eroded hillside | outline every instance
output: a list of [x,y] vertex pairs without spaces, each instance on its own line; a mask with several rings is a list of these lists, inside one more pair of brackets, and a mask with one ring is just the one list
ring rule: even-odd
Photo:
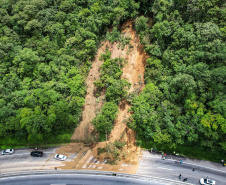
[[[97,114],[104,102],[104,92],[101,92],[100,96],[96,97],[97,90],[92,82],[96,81],[100,75],[100,67],[103,62],[99,60],[100,55],[108,49],[111,53],[111,58],[125,58],[126,62],[123,68],[123,73],[122,78],[127,79],[131,84],[131,86],[127,93],[139,93],[143,90],[144,84],[144,80],[145,62],[148,57],[142,49],[139,39],[132,27],[132,21],[128,21],[120,27],[125,37],[131,37],[130,44],[123,49],[116,43],[111,43],[107,41],[102,42],[87,78],[86,84],[87,86],[87,93],[85,98],[85,102],[82,115],[82,120],[72,136],[72,140],[81,143],[73,144],[61,148],[60,151],[66,153],[70,151],[77,152],[81,151],[73,162],[66,162],[64,169],[72,168],[77,169],[82,168],[103,169],[101,170],[120,171],[132,173],[135,172],[139,157],[139,149],[135,144],[135,133],[127,127],[127,121],[131,114],[129,111],[131,104],[125,100],[120,101],[118,110],[117,119],[115,120],[114,127],[109,136],[107,142],[100,142],[91,148],[84,148],[82,143],[92,139],[90,135],[94,129],[91,122]],[[98,154],[98,150],[108,147],[108,149],[112,147],[112,144],[116,141],[121,141],[127,144],[121,149],[121,162],[117,161],[117,165],[112,166],[108,164],[92,164],[94,158],[104,161],[106,157],[110,157],[106,153]],[[84,155],[84,151],[88,152]],[[133,168],[130,168],[132,164]]]

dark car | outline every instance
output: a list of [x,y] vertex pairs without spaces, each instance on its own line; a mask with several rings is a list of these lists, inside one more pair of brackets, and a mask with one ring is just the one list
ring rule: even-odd
[[43,156],[43,152],[41,151],[32,151],[30,155],[34,157],[42,157]]

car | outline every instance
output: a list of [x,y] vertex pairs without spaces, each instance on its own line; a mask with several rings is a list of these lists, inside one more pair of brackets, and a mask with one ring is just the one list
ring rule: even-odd
[[66,160],[66,156],[61,154],[56,154],[55,157],[55,159],[60,160]]
[[14,153],[14,149],[4,149],[6,150],[2,150],[2,155],[10,155]]
[[43,156],[43,152],[41,151],[32,151],[30,155],[34,157],[42,157]]
[[200,180],[200,184],[203,185],[215,185],[215,181],[207,178],[201,178]]

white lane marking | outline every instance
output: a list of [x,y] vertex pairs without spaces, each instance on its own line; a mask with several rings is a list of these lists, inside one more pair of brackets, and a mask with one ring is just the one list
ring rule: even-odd
[[168,170],[174,170],[172,169],[164,168],[160,167],[156,167],[158,168]]
[[[226,173],[226,171],[224,171],[212,168],[203,166],[196,164],[185,162],[183,160],[183,164],[180,165],[187,164],[200,167],[209,169],[220,172],[225,173]],[[156,156],[157,157],[153,156],[145,156],[145,158],[160,158]],[[176,161],[173,159],[166,159],[169,161]],[[144,159],[144,156],[143,157]]]
[[[140,168],[144,169],[142,168],[147,168],[152,169],[153,167],[147,167],[143,166]],[[154,168],[155,168],[156,167],[154,167]]]

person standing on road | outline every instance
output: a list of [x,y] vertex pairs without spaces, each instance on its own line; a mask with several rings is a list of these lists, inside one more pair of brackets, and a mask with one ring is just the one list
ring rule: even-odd
[[226,164],[222,158],[221,162],[224,167],[226,166]]
[[179,179],[181,179],[181,173],[179,176]]
[[162,158],[164,161],[164,152],[160,153],[162,154]]

